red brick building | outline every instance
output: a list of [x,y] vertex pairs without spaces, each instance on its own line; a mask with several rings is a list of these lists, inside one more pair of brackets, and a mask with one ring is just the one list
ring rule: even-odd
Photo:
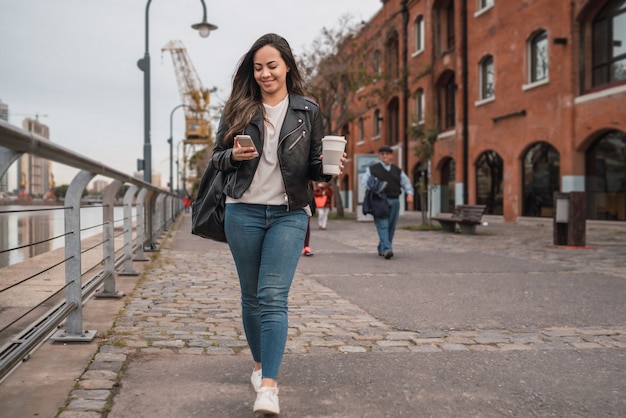
[[[487,204],[487,213],[501,215],[509,222],[523,216],[553,216],[553,192],[586,192],[588,219],[626,220],[626,0],[584,0],[562,1],[518,0],[381,0],[382,8],[364,27],[357,37],[368,47],[372,68],[386,75],[383,82],[398,86],[343,129],[349,140],[348,152],[352,158],[341,184],[352,207],[357,207],[357,156],[375,152],[382,145],[390,145],[397,150],[398,162],[417,184],[421,177],[429,186],[427,209],[432,215],[450,211],[460,203]],[[435,133],[434,152],[430,160],[420,161],[413,150],[416,143],[414,130]],[[364,87],[364,94],[381,85]],[[422,210],[417,198],[415,207],[407,210]]]

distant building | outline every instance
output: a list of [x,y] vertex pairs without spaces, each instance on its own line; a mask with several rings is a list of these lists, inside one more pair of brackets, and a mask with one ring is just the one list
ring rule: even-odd
[[[420,199],[409,210],[426,210],[435,215],[441,212],[452,212],[455,206],[463,203],[487,205],[487,214],[502,215],[507,222],[522,216],[553,217],[555,192],[586,192],[587,219],[626,221],[626,30],[626,3],[622,0],[522,1],[498,0],[382,0],[381,10],[343,48],[349,52],[354,45],[367,51],[363,66],[382,76],[359,90],[360,98],[337,110],[357,115],[355,119],[334,130],[348,137],[349,160],[341,180],[342,190],[354,206],[358,181],[354,155],[375,153],[382,144],[392,146],[414,184],[424,180],[430,187],[425,207],[420,207]],[[433,154],[421,160],[413,150],[425,133],[434,140]]]
[[92,182],[91,187],[91,192],[95,194],[101,194],[104,190],[110,183],[110,181],[104,180],[96,180]]
[[[28,154],[24,154],[18,161],[18,185],[19,191],[18,196],[21,199],[38,198],[43,198],[54,185],[50,161],[45,159]],[[35,134],[45,139],[49,139],[49,130],[48,126],[40,122],[35,118],[25,118],[22,123],[22,128],[27,131]]]

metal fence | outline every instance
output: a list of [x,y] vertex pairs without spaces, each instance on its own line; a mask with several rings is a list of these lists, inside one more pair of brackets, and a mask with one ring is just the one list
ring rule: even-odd
[[[51,295],[18,312],[10,319],[3,313],[3,324],[0,333],[10,333],[0,351],[0,382],[48,338],[58,341],[91,341],[95,336],[95,331],[83,329],[82,311],[83,305],[91,297],[118,298],[124,295],[116,289],[116,277],[120,275],[136,275],[133,265],[133,261],[147,261],[145,252],[154,251],[159,237],[165,233],[183,209],[182,200],[176,195],[62,147],[44,138],[16,127],[0,120],[0,176],[4,175],[12,164],[25,153],[79,169],[68,188],[62,206],[54,209],[64,211],[64,234],[49,239],[64,239],[64,256],[59,260],[53,260],[50,265],[37,266],[37,272],[18,268],[16,272],[26,273],[22,278],[18,274],[2,275],[3,279],[0,285],[0,310],[5,311],[1,295],[11,292],[18,297],[28,291],[29,284],[49,274],[56,269],[64,268],[65,284],[51,291]],[[94,240],[81,239],[81,197],[88,184],[97,174],[112,180],[102,193],[102,234]],[[114,219],[114,209],[116,196],[124,185],[128,186],[123,195],[123,219]],[[42,242],[35,240],[12,248],[0,248],[0,253],[16,251],[26,246],[38,245]],[[87,259],[86,254],[90,254],[89,264],[93,266],[85,269],[82,263]],[[103,253],[94,260],[93,252],[101,248]],[[28,315],[43,312],[34,322]],[[1,231],[5,235],[11,231]]]

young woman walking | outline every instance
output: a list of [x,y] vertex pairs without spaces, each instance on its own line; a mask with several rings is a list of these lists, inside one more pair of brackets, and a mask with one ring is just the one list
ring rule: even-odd
[[[212,160],[215,167],[227,174],[226,194],[225,233],[237,270],[240,282],[243,325],[254,362],[251,381],[257,393],[253,409],[255,413],[279,414],[277,378],[287,338],[287,304],[289,291],[303,245],[310,214],[308,189],[310,181],[326,181],[331,178],[322,174],[322,150],[323,124],[318,104],[305,97],[303,82],[288,42],[277,34],[266,34],[258,39],[240,61],[233,80],[231,96],[226,103],[218,129]],[[254,146],[242,146],[235,137],[241,134],[250,135]]]

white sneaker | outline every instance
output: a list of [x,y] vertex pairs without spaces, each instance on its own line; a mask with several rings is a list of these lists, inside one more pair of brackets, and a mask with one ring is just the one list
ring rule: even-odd
[[278,396],[278,387],[269,387],[261,387],[258,391],[256,400],[254,404],[253,411],[254,413],[273,414],[279,414],[280,412]]
[[260,370],[253,371],[251,375],[251,382],[253,387],[256,392],[258,392],[261,386],[262,382],[262,369],[258,369]]

